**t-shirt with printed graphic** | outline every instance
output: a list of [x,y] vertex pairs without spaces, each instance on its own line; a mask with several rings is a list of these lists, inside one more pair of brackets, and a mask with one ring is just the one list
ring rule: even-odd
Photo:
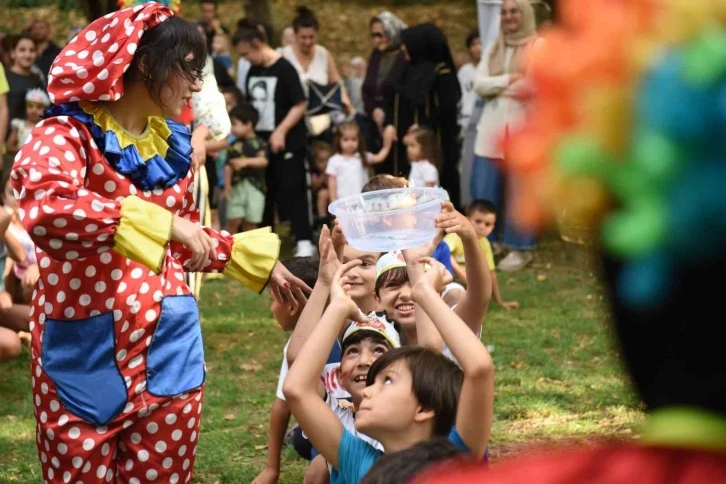
[[[266,149],[266,144],[260,137],[255,137],[250,139],[238,140],[233,143],[228,151],[226,164],[232,166],[230,160],[241,157],[246,158],[254,158],[260,156]],[[236,185],[244,179],[248,179],[248,181],[262,192],[266,192],[265,181],[265,168],[258,168],[246,167],[241,170],[232,172],[232,177],[231,181],[232,185]]]
[[[247,74],[246,89],[248,100],[257,109],[259,116],[256,131],[259,136],[266,140],[285,118],[290,110],[296,105],[307,100],[297,72],[290,62],[282,57],[270,66],[251,66]],[[285,152],[296,151],[305,147],[307,135],[304,119],[302,119],[288,131],[285,141]]]
[[[340,344],[337,340],[331,348],[324,368],[321,374],[321,379],[324,383],[325,389],[327,395],[332,395],[335,399],[342,400],[350,398],[350,394],[341,387],[337,379],[337,369],[340,365],[342,353]],[[287,352],[290,342],[289,338],[284,348],[276,395],[278,399],[285,400],[282,389],[289,370],[289,366],[287,360]]]

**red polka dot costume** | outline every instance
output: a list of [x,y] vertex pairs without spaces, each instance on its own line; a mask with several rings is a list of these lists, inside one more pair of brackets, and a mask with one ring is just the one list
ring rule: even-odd
[[[152,3],[116,12],[90,24],[56,58],[49,77],[49,94],[55,105],[47,111],[16,158],[11,175],[23,224],[35,241],[41,274],[34,293],[30,325],[33,337],[31,350],[33,402],[37,425],[36,441],[44,480],[52,483],[141,482],[190,482],[194,465],[201,417],[205,371],[198,308],[184,280],[184,265],[190,260],[190,251],[170,239],[173,214],[198,222],[199,215],[193,201],[190,135],[184,126],[162,118],[149,118],[146,132],[136,138],[123,131],[99,101],[115,100],[123,95],[123,75],[145,30],[158,26],[173,14],[166,7]],[[222,271],[259,293],[266,285],[279,253],[279,239],[267,229],[234,235],[205,228],[217,250],[217,261],[207,260],[203,271]]]

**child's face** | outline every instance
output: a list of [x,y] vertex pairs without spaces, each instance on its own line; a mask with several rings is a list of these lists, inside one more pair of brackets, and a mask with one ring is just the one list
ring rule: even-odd
[[481,59],[482,53],[482,48],[480,38],[474,39],[469,47],[469,53],[475,65],[478,64]]
[[273,316],[283,331],[289,332],[294,330],[299,314],[295,311],[290,303],[280,303],[268,290],[270,299],[270,310]]
[[227,93],[223,93],[225,100],[227,110],[228,114],[237,104],[237,100],[234,94],[235,93],[226,92]]
[[411,372],[406,362],[399,360],[383,370],[377,375],[374,383],[362,390],[362,400],[356,413],[355,426],[357,430],[379,440],[394,433],[406,432],[413,422],[430,418],[429,413],[421,408],[413,392],[413,380]]
[[235,118],[232,122],[231,132],[239,139],[242,139],[247,137],[251,132],[252,130],[252,124],[243,122]]
[[474,227],[478,237],[481,238],[487,237],[491,234],[495,227],[496,215],[491,213],[486,214],[482,212],[475,212],[468,217],[468,218]]
[[366,378],[369,370],[374,361],[389,350],[388,346],[371,338],[367,338],[359,342],[346,347],[341,359],[338,377],[342,387],[350,393],[354,402],[360,402],[362,399],[362,392],[366,386]]
[[422,160],[422,148],[420,143],[412,136],[410,136],[407,141],[407,156],[409,161],[418,161]]
[[11,56],[14,62],[19,66],[25,69],[29,69],[34,63],[36,59],[37,53],[35,45],[30,39],[21,39],[17,44],[16,48],[11,52]]
[[225,35],[215,35],[213,39],[212,46],[212,51],[216,54],[227,53],[227,39]]
[[42,104],[40,104],[33,102],[26,102],[26,116],[27,120],[36,123],[40,121],[40,118],[45,108]]
[[17,202],[15,198],[14,193],[9,180],[4,187],[4,205],[10,208],[17,208]]
[[351,69],[350,63],[346,61],[341,63],[339,68],[341,77],[346,78],[350,77]]
[[348,272],[349,282],[351,288],[347,293],[359,306],[374,294],[375,288],[376,262],[381,253],[373,252],[362,252],[347,245],[344,247],[343,262],[346,263],[355,260],[360,260],[362,264],[352,269]]
[[366,72],[366,64],[364,63],[357,63],[352,66],[352,68],[353,72],[356,77],[361,78],[365,76]]
[[414,303],[412,298],[410,281],[406,280],[402,285],[394,281],[388,281],[383,284],[378,293],[377,299],[382,310],[387,312],[391,319],[398,321],[404,329],[408,330],[416,327],[415,326]]
[[343,154],[347,156],[351,156],[357,152],[359,143],[359,138],[357,130],[351,129],[342,130],[340,143]]
[[315,158],[315,162],[316,166],[319,171],[324,173],[327,167],[327,163],[332,154],[329,150],[317,150]]

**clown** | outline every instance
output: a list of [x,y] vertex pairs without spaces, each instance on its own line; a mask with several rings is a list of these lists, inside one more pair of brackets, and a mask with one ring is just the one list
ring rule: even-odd
[[165,118],[175,118],[201,85],[199,79],[206,57],[204,41],[195,28],[158,3],[149,3],[110,14],[92,23],[70,42],[53,63],[48,89],[53,104],[17,156],[11,175],[22,221],[36,244],[40,273],[30,314],[33,403],[37,424],[36,442],[46,482],[187,482],[191,480],[201,416],[205,368],[198,307],[184,280],[185,271],[223,272],[258,293],[268,284],[278,298],[283,292],[290,298],[306,286],[277,262],[280,241],[269,229],[234,235],[201,227],[193,198],[190,134],[184,126]]

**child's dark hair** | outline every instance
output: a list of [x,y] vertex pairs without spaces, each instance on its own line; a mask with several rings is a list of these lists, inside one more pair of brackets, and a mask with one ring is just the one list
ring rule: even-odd
[[245,103],[245,98],[242,92],[237,87],[232,85],[233,86],[225,86],[220,88],[220,91],[224,94],[230,94],[234,95],[236,105],[240,105]]
[[481,213],[486,215],[491,214],[496,214],[497,210],[496,206],[491,202],[487,200],[482,199],[478,199],[471,202],[466,211],[467,216],[471,216],[475,213]]
[[319,260],[315,257],[292,257],[282,262],[282,263],[292,275],[300,279],[310,287],[314,286],[318,278]]
[[[188,82],[192,83],[201,78],[207,55],[206,41],[194,25],[178,16],[171,16],[165,21],[147,31],[140,41],[132,61],[131,66],[124,75],[124,82],[133,81],[142,81],[154,102],[161,105],[161,90],[168,85],[168,79],[174,75],[181,77]],[[189,53],[194,57],[190,61],[186,60]]]
[[475,40],[479,40],[480,38],[480,33],[478,29],[479,28],[472,30],[466,39],[466,45],[467,49],[471,48],[471,46]]
[[319,31],[319,23],[312,10],[305,6],[300,6],[296,8],[297,12],[297,16],[293,19],[292,24],[293,28],[296,32],[302,28],[312,28]]
[[37,49],[37,44],[35,40],[27,33],[21,33],[10,38],[10,46],[11,50],[15,50],[21,40],[27,40],[33,43],[33,44]]
[[366,152],[365,143],[359,126],[356,122],[351,120],[352,121],[346,121],[342,123],[336,128],[335,137],[335,151],[338,153],[342,153],[342,142],[343,132],[347,130],[355,130],[358,135],[358,152],[361,158],[361,160],[364,166],[368,166],[367,156]]
[[[384,336],[377,332],[370,330],[361,330],[354,333],[341,343],[341,353],[345,353],[346,349],[353,344],[357,344],[365,340],[370,339],[376,344],[385,344],[389,349],[392,349],[389,341]],[[403,331],[399,322],[389,317],[385,311],[383,311],[374,313],[380,317],[384,317],[391,323],[398,334],[402,346],[409,345],[410,343],[408,337]]]
[[421,407],[434,412],[433,423],[433,436],[448,436],[456,421],[456,417],[460,392],[463,380],[463,372],[455,363],[439,353],[424,348],[413,346],[404,346],[392,350],[379,357],[372,365],[367,375],[366,386],[373,385],[377,375],[395,363],[403,360],[408,367],[412,376],[412,391]]
[[254,20],[247,18],[243,18],[238,21],[237,26],[237,30],[233,37],[233,45],[237,45],[241,42],[252,44],[256,40],[262,43],[268,43],[268,39],[265,27],[260,23]]
[[387,189],[404,188],[408,187],[408,180],[403,177],[395,177],[389,174],[380,174],[373,177],[366,183],[362,189],[362,193]]
[[247,103],[243,103],[236,106],[230,111],[229,116],[231,120],[238,120],[244,123],[252,123],[253,128],[256,126],[259,119],[259,114],[255,108],[251,104]]
[[332,146],[328,143],[324,141],[315,141],[312,143],[313,157],[317,157],[320,152],[326,152],[332,154],[334,151]]
[[451,442],[447,437],[439,436],[419,443],[408,449],[391,453],[386,453],[379,459],[375,463],[360,482],[360,484],[394,484],[411,482],[414,477],[421,474],[423,470],[432,466],[438,466],[451,463],[464,463],[470,460],[465,452]]
[[[440,162],[441,158],[438,139],[434,131],[426,127],[420,127],[412,131],[412,136],[421,147],[421,153],[422,159],[427,160],[438,169],[440,168]],[[412,161],[420,161],[418,160],[409,160]]]
[[379,291],[387,284],[389,284],[397,286],[402,285],[409,280],[406,267],[396,267],[389,270],[376,279],[375,287],[374,291],[376,296],[380,296]]

